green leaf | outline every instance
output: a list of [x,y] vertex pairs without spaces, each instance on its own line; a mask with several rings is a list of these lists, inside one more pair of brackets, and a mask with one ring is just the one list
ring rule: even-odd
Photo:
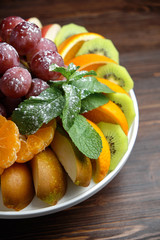
[[66,81],[68,80],[56,80],[54,81],[50,80],[47,82],[49,85],[49,86],[54,88],[55,87],[61,89],[62,89],[62,85],[68,82]]
[[71,128],[67,131],[72,140],[79,150],[86,156],[92,159],[97,159],[99,156],[102,150],[102,143],[100,135],[96,132],[92,126],[88,123],[85,117],[81,115],[77,115],[77,116],[75,119],[74,123]]
[[95,94],[91,94],[81,101],[81,113],[87,112],[92,110],[93,109],[98,108],[98,107],[103,105],[107,103],[109,100],[107,96],[101,93],[93,93]]
[[97,75],[95,71],[92,70],[88,72],[89,71],[83,71],[85,70],[81,71],[77,71],[72,74],[69,79],[69,81],[74,81],[79,79],[85,76],[90,75]]
[[85,98],[87,96],[92,93],[113,93],[114,91],[109,88],[109,87],[104,84],[103,84],[100,82],[94,77],[84,77],[76,81],[73,81],[72,84],[73,85],[80,89],[81,91],[81,99]]
[[57,66],[59,65],[55,64],[50,65],[49,70],[50,71],[55,71],[60,73],[65,77],[66,77],[67,80],[69,80],[70,76],[80,68],[78,67],[72,63],[67,67],[68,68]]
[[35,97],[31,97],[28,99],[24,101],[14,110],[12,115],[12,119],[16,124],[18,127],[21,134],[27,135],[35,133],[42,125],[43,123],[47,123],[54,118],[55,118],[61,114],[63,109],[64,101],[64,96],[63,98],[62,93],[59,89],[52,87],[53,88],[50,87],[43,91],[40,95]]
[[64,84],[62,87],[65,93],[65,104],[63,109],[62,118],[63,126],[65,130],[67,130],[73,125],[75,118],[79,113],[81,108],[81,104],[80,91],[74,86],[68,84]]

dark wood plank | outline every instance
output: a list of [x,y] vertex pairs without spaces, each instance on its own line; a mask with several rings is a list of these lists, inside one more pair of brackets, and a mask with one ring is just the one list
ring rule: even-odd
[[25,18],[32,16],[38,16],[44,25],[54,22],[62,24],[73,22],[86,26],[90,31],[97,32],[112,40],[120,52],[120,63],[127,68],[134,80],[135,84],[134,88],[139,105],[140,117],[139,131],[134,148],[126,164],[114,180],[98,193],[84,202],[62,212],[38,218],[17,220],[0,220],[0,239],[14,239],[18,240],[23,239],[35,239],[39,240],[46,239],[70,239],[74,240],[89,239],[149,239],[160,239],[160,175],[159,171],[160,161],[160,55],[160,2],[155,0],[129,1],[122,0],[108,1],[104,0],[100,1],[86,1],[82,5],[82,1],[64,0],[60,1],[26,0],[4,1],[0,1],[0,19],[9,15],[19,15]]

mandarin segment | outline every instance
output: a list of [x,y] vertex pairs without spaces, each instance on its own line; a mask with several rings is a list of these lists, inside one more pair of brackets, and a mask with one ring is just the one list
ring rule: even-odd
[[100,136],[102,141],[102,150],[98,159],[92,159],[92,163],[93,179],[95,183],[97,183],[104,179],[104,178],[107,174],[109,169],[111,156],[110,152],[110,148],[108,143],[103,133],[97,125],[91,121],[87,119],[87,120],[95,130]]
[[10,166],[16,161],[17,157],[17,153],[20,149],[20,145],[19,132],[18,128],[14,122],[10,120],[4,120],[4,124],[0,127],[0,167],[2,168],[6,168]]
[[30,150],[29,152],[28,146],[26,140],[22,139],[20,139],[21,143],[21,147],[19,152],[17,154],[17,158],[16,162],[21,163],[23,163],[28,161],[32,159],[34,155]]
[[44,141],[42,139],[35,135],[29,135],[27,139],[27,144],[29,151],[33,153],[34,154],[36,154],[42,151],[43,149],[44,151],[45,146]]
[[47,124],[43,124],[41,128],[35,133],[26,137],[22,135],[20,136],[21,146],[20,150],[17,155],[17,159],[16,162],[23,163],[28,161],[32,159],[33,158],[35,154],[37,154],[42,151],[48,146],[49,146],[53,139],[56,127],[56,120],[54,119]]
[[44,145],[45,147],[49,146],[53,139],[56,127],[56,120],[54,119],[47,124],[43,124],[43,126],[33,135],[35,135],[40,138],[44,141]]
[[4,116],[0,115],[0,127],[4,126],[3,125],[7,120]]

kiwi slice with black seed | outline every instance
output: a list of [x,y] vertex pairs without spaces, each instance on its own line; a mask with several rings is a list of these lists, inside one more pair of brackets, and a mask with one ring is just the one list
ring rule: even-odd
[[114,83],[118,84],[120,86],[127,92],[129,92],[134,86],[133,80],[128,72],[125,67],[119,65],[114,63],[107,63],[107,64],[100,67],[96,70],[97,76],[98,77],[107,79]]
[[111,153],[111,160],[110,164],[109,171],[113,171],[116,167],[126,152],[128,148],[128,139],[121,127],[117,124],[107,123],[102,122],[98,124],[99,128],[101,129],[109,144]]
[[63,26],[62,26],[55,39],[55,41],[54,41],[57,47],[65,40],[69,37],[76,34],[88,32],[86,28],[82,26],[72,23],[68,24],[67,24]]
[[107,57],[112,59],[113,60],[117,63],[119,63],[119,54],[116,48],[112,42],[112,41],[108,39],[98,38],[94,38],[96,39],[92,39],[85,42],[79,50],[76,55],[77,56],[85,54],[94,54],[103,55]]
[[107,94],[107,95],[111,101],[118,105],[121,109],[125,116],[127,120],[128,126],[130,128],[132,124],[135,117],[135,113],[134,106],[132,99],[126,94],[122,93],[117,93],[117,92],[115,93],[111,93]]

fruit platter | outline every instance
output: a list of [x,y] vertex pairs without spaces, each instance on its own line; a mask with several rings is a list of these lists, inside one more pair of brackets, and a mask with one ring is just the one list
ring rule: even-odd
[[40,216],[60,211],[80,203],[99,191],[114,178],[125,164],[134,146],[138,130],[139,117],[137,100],[133,90],[134,83],[126,68],[120,64],[119,52],[111,40],[97,33],[89,32],[85,27],[72,23],[61,26],[56,23],[43,26],[39,19],[35,18],[23,19],[17,16],[10,16],[3,19],[0,25],[0,183],[0,218],[23,218]]

